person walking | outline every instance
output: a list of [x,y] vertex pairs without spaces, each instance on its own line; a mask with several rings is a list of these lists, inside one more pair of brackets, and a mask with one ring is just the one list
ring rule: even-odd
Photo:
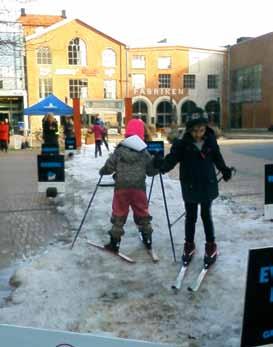
[[180,179],[186,214],[185,221],[185,240],[182,260],[185,265],[189,263],[195,251],[195,245],[194,241],[196,224],[198,212],[198,205],[201,205],[201,216],[203,223],[206,241],[205,248],[204,263],[210,265],[215,262],[217,255],[217,245],[215,241],[215,234],[212,216],[212,202],[218,195],[218,185],[215,167],[222,173],[224,181],[230,180],[232,176],[232,169],[226,166],[225,162],[222,156],[213,130],[207,126],[207,120],[203,118],[197,118],[187,122],[185,133],[182,138],[174,141],[169,153],[164,159],[156,158],[154,162],[155,166],[161,173],[165,173],[174,168],[177,163],[180,163]]
[[112,215],[111,219],[112,227],[109,232],[110,238],[110,242],[103,247],[113,252],[119,252],[119,249],[122,235],[124,235],[124,229],[123,227],[126,222],[130,207],[132,208],[134,220],[139,229],[144,244],[148,250],[152,250],[152,235],[153,229],[151,223],[152,218],[148,209],[148,202],[146,194],[146,187],[145,183],[146,175],[153,176],[159,172],[153,166],[152,157],[147,150],[147,145],[138,135],[131,133],[131,136],[121,142],[100,170],[100,175],[107,175],[114,174],[115,184],[114,194],[112,204]]
[[108,130],[105,124],[101,118],[100,119],[99,114],[97,114],[95,119],[95,123],[96,121],[100,126],[101,124],[101,126],[103,130],[102,138],[102,142],[103,142],[108,152],[109,152],[108,135]]
[[99,156],[102,156],[102,152],[101,147],[103,135],[104,130],[102,126],[100,124],[99,120],[96,120],[94,125],[93,125],[88,129],[88,133],[92,134],[93,133],[94,133],[95,141],[95,157],[96,159],[99,153]]

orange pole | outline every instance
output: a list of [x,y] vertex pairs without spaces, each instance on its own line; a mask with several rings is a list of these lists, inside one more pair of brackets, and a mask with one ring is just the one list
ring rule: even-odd
[[81,147],[81,124],[80,105],[80,99],[78,98],[74,98],[73,101],[73,117],[75,134],[76,142],[76,147],[79,148]]
[[124,98],[125,108],[125,128],[127,124],[132,117],[132,110],[133,112],[132,103],[132,98],[126,97]]

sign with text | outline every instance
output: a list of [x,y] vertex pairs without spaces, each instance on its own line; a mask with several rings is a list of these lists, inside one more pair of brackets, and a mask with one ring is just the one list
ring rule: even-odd
[[267,247],[269,248],[253,249],[249,251],[245,301],[243,324],[241,340],[241,347],[245,347],[264,346],[273,343],[273,261],[273,247]]
[[54,155],[59,154],[59,146],[55,144],[42,144],[41,151],[42,154],[49,155],[49,154]]
[[179,96],[184,94],[184,90],[181,88],[138,88],[139,89],[135,88],[133,90],[133,95],[136,96],[140,95],[155,96],[174,96],[179,95]]
[[76,150],[76,138],[74,137],[69,137],[65,138],[65,150]]
[[157,343],[151,343],[143,341],[131,340],[116,338],[106,337],[90,334],[83,334],[70,332],[50,330],[32,328],[7,325],[0,325],[0,336],[1,346],[10,347],[174,347],[174,345],[169,345]]
[[64,167],[64,155],[38,155],[37,159],[38,163],[38,181],[41,182],[64,182],[65,178]]
[[146,144],[147,144],[147,148],[148,152],[152,155],[157,155],[161,157],[162,158],[164,158],[164,141],[147,141]]

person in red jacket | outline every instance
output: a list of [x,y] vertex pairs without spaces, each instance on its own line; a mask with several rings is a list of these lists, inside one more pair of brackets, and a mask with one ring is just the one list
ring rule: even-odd
[[9,125],[7,121],[5,120],[0,122],[0,147],[2,151],[6,151],[7,153],[8,149],[9,133]]
[[97,158],[98,152],[101,157],[102,155],[101,147],[104,131],[104,129],[100,124],[98,120],[96,120],[94,125],[89,128],[88,132],[90,133],[94,133],[95,141],[95,158]]

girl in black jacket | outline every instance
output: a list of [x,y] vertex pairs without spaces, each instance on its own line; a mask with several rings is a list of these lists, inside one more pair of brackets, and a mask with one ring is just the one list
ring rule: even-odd
[[221,172],[225,181],[228,181],[232,175],[232,169],[226,166],[225,162],[222,156],[213,130],[207,126],[207,121],[203,117],[189,121],[186,125],[186,131],[183,138],[174,142],[169,153],[162,162],[158,162],[156,166],[159,167],[161,174],[170,171],[179,161],[180,165],[180,178],[186,214],[185,221],[185,240],[182,260],[185,266],[190,262],[195,250],[194,235],[195,237],[195,225],[197,220],[198,204],[201,204],[201,217],[203,222],[206,240],[204,262],[208,265],[212,264],[216,259],[217,253],[217,246],[215,242],[215,238],[214,227],[211,212],[212,201],[218,196],[218,185],[215,167]]

